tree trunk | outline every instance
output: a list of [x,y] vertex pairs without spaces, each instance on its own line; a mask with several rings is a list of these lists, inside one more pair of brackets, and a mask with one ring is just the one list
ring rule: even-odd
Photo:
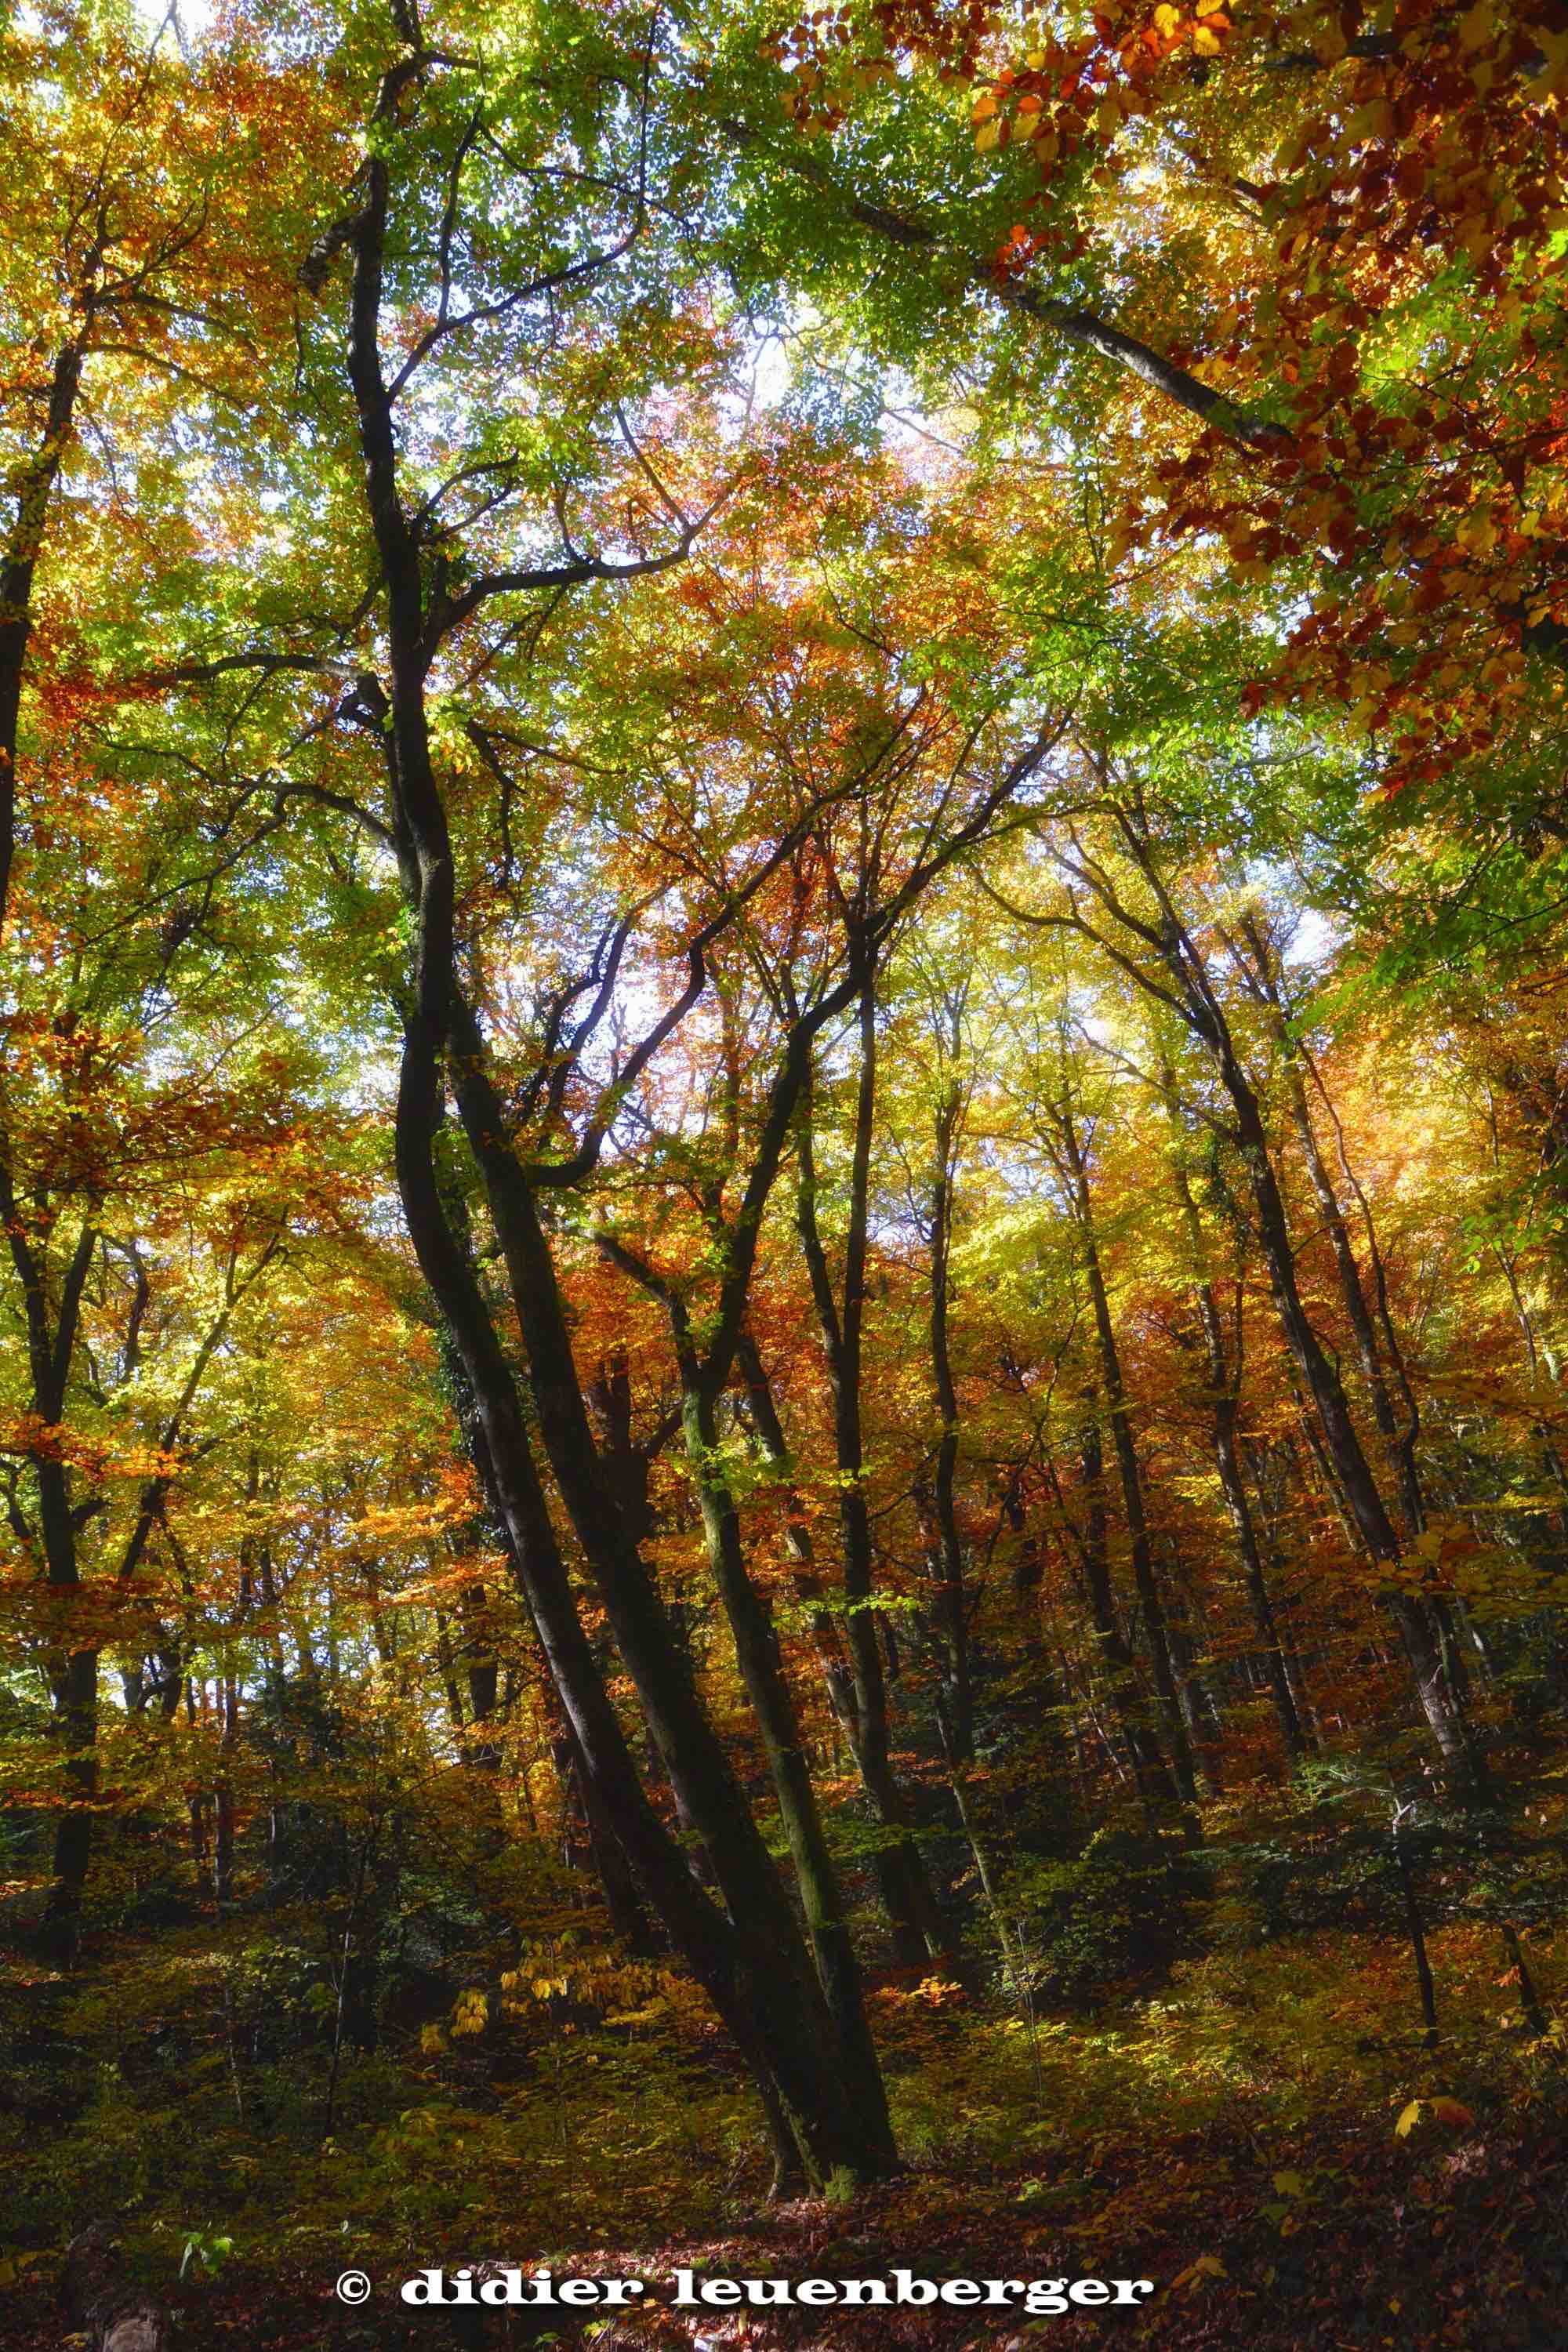
[[685,1427],[713,1573],[729,1619],[742,1678],[758,1722],[792,1858],[819,1979],[836,2028],[847,2088],[869,2134],[886,2142],[886,2162],[892,2163],[893,2144],[886,2097],[865,2009],[862,1983],[849,1930],[770,1614],[746,1569],[738,1512],[729,1486],[719,1472],[719,1433],[713,1401],[689,1363],[683,1370]]
[[858,1022],[860,1049],[841,1293],[837,1296],[816,1215],[816,1171],[808,1095],[798,1121],[796,1223],[808,1272],[833,1396],[846,1637],[849,1656],[853,1719],[847,1727],[859,1775],[884,1827],[900,1833],[879,1864],[879,1884],[899,1947],[909,1958],[945,1956],[947,1943],[922,1858],[908,1829],[908,1811],[892,1769],[888,1689],[876,1612],[873,1540],[866,1492],[861,1396],[862,1345],[868,1230],[868,1189],[877,1072],[876,1003],[869,979],[860,996]]
[[1177,1791],[1160,1743],[1144,1720],[1134,1655],[1121,1630],[1117,1614],[1109,1563],[1102,1433],[1097,1397],[1091,1390],[1085,1396],[1085,1412],[1080,1433],[1080,1467],[1087,1508],[1084,1525],[1076,1531],[1091,1620],[1101,1655],[1109,1667],[1111,1702],[1146,1809],[1156,1816],[1173,1809]]
[[1173,1078],[1167,1066],[1163,1075],[1163,1089],[1173,1128],[1173,1181],[1187,1237],[1195,1280],[1195,1296],[1209,1370],[1213,1457],[1240,1560],[1285,1753],[1292,1763],[1308,1752],[1309,1742],[1294,1701],[1237,1447],[1237,1426],[1239,1406],[1239,1308],[1237,1361],[1233,1372],[1217,1300],[1206,1270],[1206,1254],[1201,1223],[1183,1157]]
[[[703,1713],[649,1577],[604,1486],[573,1358],[552,1262],[529,1187],[503,1139],[504,1120],[477,1065],[469,1029],[459,1037],[458,1098],[485,1181],[522,1336],[539,1426],[563,1499],[651,1729],[700,1827],[729,1916],[698,1885],[648,1804],[576,1609],[511,1374],[481,1292],[442,1206],[434,1150],[443,1115],[441,1067],[456,1017],[453,855],[445,810],[432,763],[424,692],[429,659],[420,543],[401,500],[392,404],[382,371],[378,337],[392,174],[385,156],[374,142],[363,168],[364,201],[353,222],[349,373],[359,415],[367,504],[383,572],[391,666],[390,724],[384,734],[394,835],[416,933],[413,992],[406,1008],[395,1129],[397,1177],[415,1251],[462,1358],[490,1458],[496,1491],[552,1677],[616,1835],[675,1943],[713,2000],[761,2085],[781,2170],[824,2181],[837,2167],[861,2177],[889,2168],[887,2134],[857,2111],[845,2084],[837,2035],[792,1913],[718,1739]],[[408,78],[396,67],[384,83],[377,109],[390,110]]]
[[931,1516],[935,1525],[940,1596],[938,1613],[946,1657],[940,1715],[950,1770],[958,1775],[973,1764],[974,1753],[973,1697],[963,1556],[956,1518],[955,1481],[959,1445],[958,1401],[952,1366],[949,1334],[950,1268],[953,1210],[952,1150],[959,1108],[956,1084],[946,1091],[936,1113],[931,1210],[929,1344],[933,1384],[941,1427],[931,1484]]
[[[1314,1406],[1318,1427],[1355,1527],[1373,1561],[1394,1568],[1400,1559],[1400,1546],[1358,1436],[1339,1379],[1322,1348],[1300,1297],[1287,1218],[1269,1157],[1257,1099],[1227,1045],[1219,1056],[1226,1087],[1237,1111],[1265,1258],[1280,1322]],[[1445,1763],[1459,1786],[1473,1789],[1479,1778],[1461,1711],[1445,1666],[1440,1636],[1429,1603],[1418,1595],[1396,1590],[1384,1595],[1385,1604],[1401,1633],[1423,1710]]]
[[1070,1194],[1079,1237],[1080,1263],[1090,1297],[1108,1412],[1118,1466],[1133,1575],[1163,1721],[1172,1758],[1177,1791],[1185,1803],[1196,1801],[1197,1786],[1192,1748],[1182,1713],[1162,1598],[1159,1591],[1146,1517],[1140,1463],[1100,1253],[1091,1195],[1074,1111],[1070,1100],[1056,1109],[1052,1123]]
[[[1156,941],[1173,993],[1167,994],[1207,1051],[1234,1112],[1236,1143],[1247,1175],[1262,1251],[1280,1325],[1307,1390],[1327,1455],[1362,1543],[1373,1565],[1397,1570],[1402,1550],[1339,1381],[1301,1300],[1289,1228],[1258,1099],[1236,1049],[1230,1027],[1196,943],[1178,915],[1134,813],[1121,812],[1122,834],[1161,906],[1161,928],[1145,935]],[[1479,1793],[1482,1780],[1461,1707],[1445,1668],[1440,1635],[1426,1597],[1395,1587],[1381,1596],[1401,1635],[1424,1715],[1455,1787],[1468,1793]]]
[[55,1832],[51,1878],[44,1916],[45,1938],[52,1955],[65,1964],[74,1958],[79,1935],[81,1909],[92,1849],[92,1802],[97,1790],[98,1652],[79,1650],[68,1654],[60,1673],[50,1675],[55,1706],[54,1730],[64,1752],[65,1801]]
[[[1420,1419],[1393,1330],[1382,1263],[1369,1206],[1351,1171],[1338,1117],[1306,1048],[1292,1033],[1270,944],[1250,918],[1243,927],[1255,961],[1259,986],[1270,1008],[1283,1052],[1291,1118],[1330,1243],[1341,1290],[1376,1424],[1394,1472],[1409,1537],[1417,1538],[1425,1524],[1425,1510],[1415,1454]],[[1303,1068],[1313,1076],[1333,1125],[1342,1169],[1360,1203],[1371,1253],[1384,1345],[1402,1386],[1407,1423],[1401,1431],[1385,1370],[1384,1354],[1339,1196],[1320,1145],[1303,1080]]]
[[238,1688],[234,1674],[225,1671],[221,1686],[222,1725],[219,1744],[219,1768],[214,1792],[214,1816],[213,1877],[215,1902],[220,1914],[231,1898],[235,1837],[235,1806],[231,1774],[238,1734]]
[[571,1717],[563,1716],[562,1731],[552,1748],[563,1795],[574,1793],[585,1829],[589,1855],[602,1888],[614,1931],[632,1952],[651,1958],[660,1948],[639,1895],[637,1885],[602,1801],[600,1788],[585,1764]]
[[173,2352],[174,2335],[172,2313],[163,2300],[135,2286],[130,2279],[111,2225],[101,2221],[91,2224],[71,2241],[65,2256],[61,2282],[61,2300],[73,2333],[86,2340],[89,2352]]
[[7,919],[16,835],[16,768],[19,717],[32,616],[31,594],[51,493],[72,434],[85,349],[85,336],[64,345],[57,353],[51,375],[47,418],[33,457],[8,488],[16,502],[14,526],[0,562],[0,938]]
[[[812,1629],[835,1721],[841,1728],[878,1822],[889,1836],[875,1849],[874,1873],[900,1962],[910,1967],[950,1958],[949,1942],[924,1864],[910,1825],[907,1802],[892,1770],[888,1739],[868,1744],[861,1737],[862,1719],[850,1671],[845,1660],[816,1569],[810,1535],[797,1497],[787,1488],[784,1497],[785,1549],[795,1568],[795,1591],[812,1611]],[[753,1337],[744,1332],[737,1353],[759,1446],[772,1474],[782,1482],[790,1475],[787,1446],[766,1371]]]

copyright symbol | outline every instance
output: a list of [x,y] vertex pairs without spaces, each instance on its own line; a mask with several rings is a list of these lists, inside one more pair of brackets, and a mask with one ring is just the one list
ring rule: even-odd
[[340,2301],[348,2305],[363,2305],[372,2294],[372,2282],[364,2271],[351,2269],[342,2273],[336,2281],[335,2293]]

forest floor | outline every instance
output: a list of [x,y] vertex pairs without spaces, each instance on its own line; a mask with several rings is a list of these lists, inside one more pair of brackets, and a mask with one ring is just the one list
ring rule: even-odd
[[[560,2272],[645,2278],[651,2295],[668,2294],[676,2264],[712,2278],[884,2278],[900,2264],[930,2278],[1149,2276],[1162,2284],[1143,2311],[1086,2310],[1035,2317],[947,2308],[679,2312],[652,2303],[632,2320],[571,2325],[563,2315],[408,2310],[397,2302],[395,2274],[377,2276],[370,2303],[355,2311],[338,2304],[324,2264],[290,2258],[236,2262],[215,2284],[173,2291],[183,2346],[263,2352],[416,2352],[416,2347],[516,2347],[591,2341],[600,2352],[701,2352],[700,2347],[871,2352],[871,2347],[1089,2346],[1111,2331],[1119,2343],[1196,2347],[1459,2347],[1473,2352],[1563,2345],[1568,2279],[1568,2135],[1540,2132],[1459,2141],[1416,2187],[1392,2149],[1363,2150],[1359,2163],[1332,2139],[1321,2151],[1331,2172],[1284,2238],[1268,2175],[1258,2178],[1246,2146],[1130,2149],[1121,2184],[1070,2221],[1031,2221],[1019,2212],[1017,2178],[976,2179],[930,2168],[839,2209],[816,2199],[758,2212],[727,2231],[649,2245],[587,2244],[554,2257]],[[51,2260],[10,2291],[0,2330],[6,2352],[57,2352],[62,2340]]]
[[[64,2338],[54,2292],[63,2236],[94,2208],[120,2221],[138,2270],[176,2305],[184,2346],[237,2352],[393,2352],[592,2343],[595,2352],[790,2352],[1119,2343],[1292,2352],[1348,2346],[1500,2352],[1568,2342],[1568,2088],[1558,2027],[1543,2043],[1521,2032],[1493,1941],[1471,1925],[1432,1939],[1444,2037],[1433,2053],[1411,2029],[1407,1951],[1327,1934],[1187,1964],[1166,1989],[1096,2021],[1001,2021],[889,1989],[880,2024],[907,2172],[861,2195],[766,2205],[743,2093],[713,2053],[640,2048],[618,2085],[591,2063],[546,2084],[534,2075],[486,2106],[480,2052],[463,2052],[467,2081],[401,2079],[393,2115],[385,2054],[351,2079],[342,2126],[325,2146],[292,2146],[279,2128],[219,2147],[222,2084],[176,2083],[177,2105],[104,2093],[67,2133],[9,2147],[5,2168],[25,2250],[0,2268],[4,2352],[57,2352]],[[1157,2289],[1143,2307],[1038,2314],[951,2307],[674,2310],[668,2300],[676,2267],[732,2279],[889,2278],[1152,2279]],[[409,2308],[397,2286],[418,2269],[468,2263],[646,2280],[648,2299],[633,2315]],[[183,2236],[231,2234],[234,2252],[177,2280]],[[370,2299],[355,2309],[336,2300],[333,2282],[351,2267],[369,2273]],[[1538,1945],[1531,1960],[1551,2000],[1568,1960]]]

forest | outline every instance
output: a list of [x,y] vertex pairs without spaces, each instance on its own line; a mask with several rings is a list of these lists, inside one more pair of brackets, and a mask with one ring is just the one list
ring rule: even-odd
[[[4,0],[0,18],[0,2342],[21,2352],[320,2352],[597,2344],[601,2352],[1060,2347],[1517,2348],[1559,2343],[1568,2273],[1568,11],[1563,0]],[[535,2293],[540,2279],[646,2282],[616,2296]]]

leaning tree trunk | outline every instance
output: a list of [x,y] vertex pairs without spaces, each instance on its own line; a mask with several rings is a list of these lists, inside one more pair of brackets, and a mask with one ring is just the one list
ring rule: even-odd
[[721,1373],[701,1361],[686,1301],[652,1266],[605,1232],[598,1244],[610,1259],[664,1306],[670,1324],[681,1388],[683,1429],[714,1580],[730,1625],[738,1668],[760,1731],[792,1860],[818,1978],[836,2026],[848,2082],[858,2106],[891,2136],[885,2095],[866,2012],[860,1970],[850,1936],[838,1876],[831,1857],[771,1613],[749,1570],[735,1495],[723,1466],[718,1409]]
[[838,1877],[830,1854],[793,1701],[782,1668],[774,1627],[745,1564],[738,1510],[729,1486],[714,1468],[721,1457],[713,1399],[687,1366],[685,1383],[686,1431],[713,1573],[731,1630],[738,1665],[762,1735],[795,1874],[818,1975],[834,2021],[849,2092],[866,2124],[893,2147],[886,2096],[866,2013],[860,1969],[854,1951]]
[[[671,1937],[726,2021],[760,2085],[782,2174],[823,2181],[837,2168],[861,2178],[888,2170],[893,2157],[886,2129],[858,2109],[846,2084],[837,2033],[794,1916],[726,1756],[702,1708],[650,1577],[605,1486],[574,1365],[555,1269],[528,1181],[501,1139],[506,1122],[473,1053],[473,1024],[459,1036],[458,1101],[482,1171],[526,1352],[534,1407],[552,1471],[651,1729],[701,1834],[728,1916],[695,1884],[681,1852],[650,1809],[576,1608],[510,1366],[479,1286],[443,1207],[434,1156],[443,1117],[443,1066],[457,1017],[454,860],[446,812],[432,760],[424,688],[431,657],[421,541],[403,504],[392,403],[378,346],[392,175],[384,144],[376,144],[363,165],[364,203],[353,220],[349,374],[358,411],[366,498],[385,598],[392,692],[376,688],[394,839],[416,936],[394,1131],[398,1183],[418,1261],[462,1357],[494,1471],[496,1487],[552,1677],[616,1835]],[[377,101],[377,131],[389,136],[407,71],[394,67]]]
[[1356,1429],[1342,1383],[1322,1346],[1300,1295],[1292,1238],[1259,1101],[1235,1046],[1232,1032],[1197,945],[1177,914],[1145,840],[1131,819],[1124,819],[1124,834],[1162,907],[1163,927],[1155,936],[1178,1009],[1207,1051],[1233,1109],[1236,1140],[1251,1191],[1258,1236],[1281,1328],[1306,1388],[1328,1459],[1361,1542],[1373,1566],[1392,1572],[1381,1597],[1400,1633],[1425,1717],[1454,1785],[1467,1793],[1478,1793],[1482,1780],[1459,1699],[1447,1667],[1440,1629],[1427,1597],[1403,1589],[1392,1580],[1401,1562],[1401,1546]]
[[[1306,1045],[1292,1032],[1269,941],[1250,918],[1243,927],[1282,1051],[1291,1119],[1334,1260],[1338,1282],[1375,1422],[1395,1475],[1408,1535],[1414,1539],[1424,1530],[1426,1513],[1415,1449],[1420,1423],[1416,1402],[1394,1332],[1382,1257],[1369,1204],[1351,1169],[1340,1119]],[[1322,1152],[1304,1084],[1303,1070],[1313,1077],[1334,1128],[1342,1171],[1358,1199],[1369,1247],[1378,1312],[1375,1323],[1337,1189]],[[1402,1430],[1388,1381],[1384,1350],[1402,1391],[1406,1420]]]

